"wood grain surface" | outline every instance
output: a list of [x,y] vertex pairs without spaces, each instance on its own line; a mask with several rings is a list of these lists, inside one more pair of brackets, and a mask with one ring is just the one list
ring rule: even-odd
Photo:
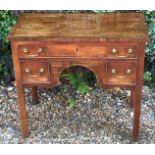
[[101,14],[103,13],[95,14],[60,14],[38,13],[24,13],[19,19],[17,23],[13,28],[9,36],[8,37],[10,40],[20,38],[20,39],[25,38],[25,39],[38,38],[55,39],[53,38],[61,39],[65,40],[65,38],[69,38],[74,40],[75,37],[82,38],[88,38],[93,37],[108,39],[120,38],[123,39],[142,39],[146,40],[148,37],[146,31],[147,33],[146,25],[144,21],[144,17],[142,13],[111,13]]

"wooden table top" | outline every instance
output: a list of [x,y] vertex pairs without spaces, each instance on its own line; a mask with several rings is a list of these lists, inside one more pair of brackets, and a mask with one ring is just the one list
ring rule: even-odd
[[147,40],[148,38],[146,26],[144,19],[143,13],[111,13],[77,14],[74,13],[70,14],[60,14],[38,13],[23,13],[20,17],[15,25],[12,29],[8,37],[9,40],[42,38],[45,39],[63,39],[68,38],[72,39],[79,38],[102,38],[106,40],[118,39],[123,40],[131,40],[135,39]]

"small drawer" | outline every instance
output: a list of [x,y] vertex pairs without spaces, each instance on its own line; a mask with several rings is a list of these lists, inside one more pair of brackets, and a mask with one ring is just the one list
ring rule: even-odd
[[23,83],[47,83],[51,80],[48,79],[50,79],[49,74],[49,63],[47,62],[41,62],[27,61],[23,61],[25,62],[21,62],[21,70]]
[[107,49],[108,53],[107,51],[106,56],[108,58],[116,58],[120,59],[125,58],[136,58],[137,56],[137,45],[132,44],[128,44],[126,45],[122,44],[116,45],[118,44],[113,44],[111,45],[107,45]]
[[22,44],[18,46],[19,56],[20,57],[26,57],[30,58],[41,57],[46,57],[47,55],[47,51],[48,47],[46,45],[34,44],[31,43],[27,44]]
[[110,84],[123,85],[132,85],[136,84],[136,67],[137,63],[135,62],[107,62],[106,67],[106,83]]

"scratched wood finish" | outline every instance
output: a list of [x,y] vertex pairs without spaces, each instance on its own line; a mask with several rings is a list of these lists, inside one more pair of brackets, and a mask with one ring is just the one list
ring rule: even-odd
[[148,39],[147,30],[143,14],[139,13],[117,13],[95,14],[59,14],[35,13],[30,14],[25,12],[19,19],[8,36],[11,41],[15,75],[17,86],[18,101],[21,121],[21,127],[24,138],[29,135],[28,127],[26,117],[26,112],[24,96],[24,87],[31,87],[32,93],[32,103],[38,103],[37,88],[38,86],[53,87],[59,83],[59,79],[62,73],[67,67],[78,66],[82,66],[90,70],[95,74],[97,81],[101,87],[106,89],[115,87],[119,87],[131,90],[131,105],[134,109],[134,117],[132,135],[132,139],[135,140],[138,138],[139,128],[139,123],[141,99],[141,92],[143,80],[144,54],[145,43]]

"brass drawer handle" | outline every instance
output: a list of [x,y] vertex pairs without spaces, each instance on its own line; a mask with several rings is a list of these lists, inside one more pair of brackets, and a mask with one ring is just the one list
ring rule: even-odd
[[40,68],[38,72],[38,74],[32,74],[32,71],[28,68],[26,68],[25,70],[25,74],[26,72],[30,77],[35,78],[36,78],[41,76],[42,75],[40,74],[44,72],[44,68]]
[[129,57],[129,55],[133,53],[133,49],[129,48],[131,49],[128,49],[127,53],[128,51],[128,55],[121,55],[123,56],[119,55],[118,56],[119,51],[115,49],[112,49],[112,53],[114,54],[119,58],[125,58]]
[[116,75],[117,73],[115,69],[112,69],[111,71],[112,75],[116,77],[118,79],[123,79],[127,77],[127,76],[131,74],[131,69],[127,69],[125,73],[125,75]]
[[38,53],[36,54],[26,55],[29,57],[38,57],[39,54]]
[[133,53],[133,49],[129,48],[131,49],[128,49],[128,53],[130,54]]
[[38,48],[37,52],[39,53],[43,52],[43,48]]
[[131,69],[127,69],[126,72],[126,74],[129,74],[127,75],[131,74]]
[[28,53],[30,51],[26,48],[24,48],[23,51],[24,53]]
[[115,49],[112,49],[112,53],[115,54],[119,52]]

